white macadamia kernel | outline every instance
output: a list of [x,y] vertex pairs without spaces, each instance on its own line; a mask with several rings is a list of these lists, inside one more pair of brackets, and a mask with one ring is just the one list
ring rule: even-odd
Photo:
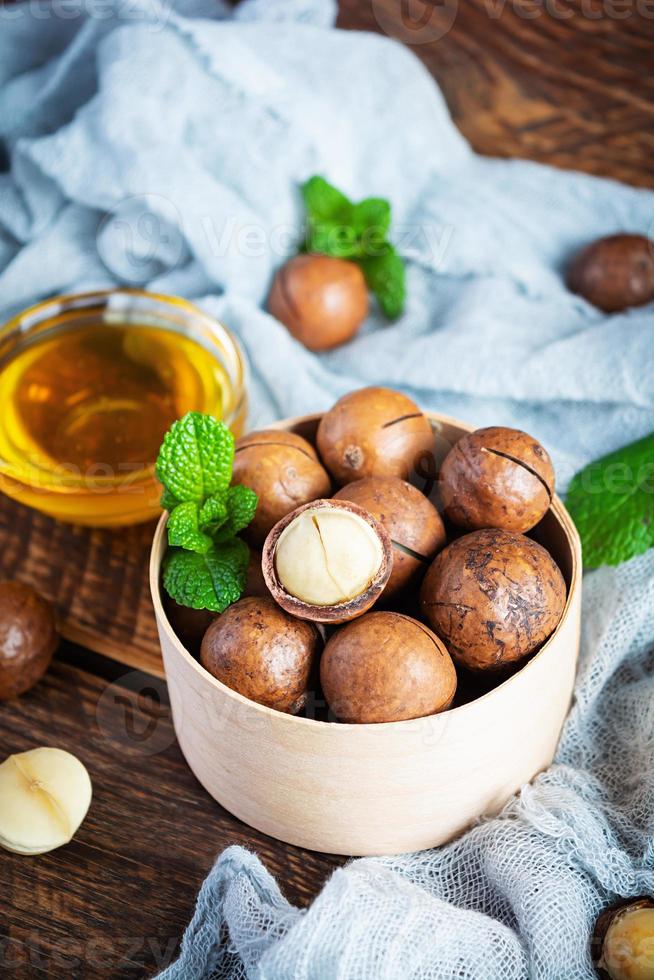
[[41,854],[68,843],[77,831],[87,813],[92,797],[91,780],[85,767],[76,757],[61,749],[43,747],[10,756],[0,766],[0,846],[17,853],[29,855]]
[[278,540],[275,552],[275,566],[279,582],[287,593],[310,605],[329,606],[347,602],[364,593],[380,570],[384,556],[382,542],[372,526],[357,514],[341,509],[316,508],[304,511],[284,529]]
[[603,965],[613,980],[651,980],[654,976],[654,908],[627,909],[617,914],[608,929],[603,944]]

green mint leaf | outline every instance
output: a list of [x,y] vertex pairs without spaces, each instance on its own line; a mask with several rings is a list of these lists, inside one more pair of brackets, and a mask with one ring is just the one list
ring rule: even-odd
[[175,507],[179,505],[180,501],[178,498],[165,487],[163,487],[160,502],[161,509],[171,512]]
[[200,504],[205,498],[225,491],[230,484],[234,450],[234,437],[226,425],[211,416],[195,412],[190,412],[181,419],[175,422],[165,436],[159,454],[156,466],[157,477],[169,493],[182,502],[194,501]]
[[245,587],[249,553],[247,545],[239,539],[234,539],[218,548],[213,548],[204,555],[182,550],[174,550],[167,553],[164,563],[163,584],[169,595],[179,604],[196,609],[206,609],[220,614],[230,605],[239,599]]
[[359,257],[362,253],[360,240],[353,226],[349,224],[341,224],[323,221],[318,223],[310,223],[307,233],[305,245],[305,250],[310,253],[316,253],[336,258],[350,259]]
[[322,176],[314,176],[301,186],[301,190],[310,223],[321,224],[352,225],[353,205],[345,195],[330,184]]
[[584,563],[588,567],[619,564],[645,552],[654,545],[654,432],[648,436],[589,465],[574,477],[568,489],[566,504],[580,534]]
[[227,508],[227,518],[226,522],[219,532],[219,538],[235,535],[249,525],[254,517],[258,501],[257,495],[248,487],[241,485],[235,485],[229,489],[226,500]]
[[199,523],[199,510],[197,502],[189,501],[180,504],[174,508],[169,517],[167,524],[168,542],[170,546],[179,547],[202,554],[206,554],[212,546],[212,539],[200,530]]
[[384,314],[390,319],[395,319],[403,312],[406,295],[405,268],[403,260],[392,246],[388,245],[387,251],[381,255],[362,259],[359,263],[364,274],[368,287],[375,295]]
[[370,197],[354,205],[353,212],[353,226],[359,236],[363,236],[374,230],[382,239],[386,237],[389,231],[391,222],[391,206],[387,199]]
[[213,533],[223,525],[228,516],[227,499],[227,494],[210,496],[202,505],[199,512],[199,523],[202,530]]

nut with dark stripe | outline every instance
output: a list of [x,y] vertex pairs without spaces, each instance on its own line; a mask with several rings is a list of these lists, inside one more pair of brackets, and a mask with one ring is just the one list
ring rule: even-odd
[[329,475],[321,464],[314,448],[307,440],[292,432],[271,429],[251,432],[237,440],[233,468],[233,483],[246,485],[256,492],[259,498],[255,517],[245,533],[249,542],[260,548],[272,527],[287,514],[306,502],[329,495],[331,488]]
[[346,394],[322,417],[317,434],[317,446],[323,462],[336,481],[341,485],[369,476],[393,476],[408,479],[425,455],[434,456],[434,437],[429,420],[413,401],[402,393],[382,387],[367,387]]
[[385,527],[389,534],[393,548],[393,563],[391,575],[383,594],[385,600],[418,585],[431,560],[438,550],[444,546],[446,537],[444,525],[436,508],[419,490],[398,477],[378,477],[365,478],[348,484],[336,493],[334,499],[345,499],[353,502],[366,510]]
[[522,660],[535,651],[554,631],[562,615],[566,599],[566,587],[562,574],[550,554],[538,543],[520,534],[499,529],[474,531],[459,538],[437,555],[424,580],[420,595],[421,610],[429,625],[444,641],[456,662],[469,669],[477,671],[496,671]]
[[554,470],[548,453],[538,441],[523,431],[504,427],[490,427],[477,430],[459,439],[443,462],[439,477],[439,489],[445,514],[457,526],[470,530],[493,527],[507,530],[525,532],[534,527],[548,510],[554,491]]

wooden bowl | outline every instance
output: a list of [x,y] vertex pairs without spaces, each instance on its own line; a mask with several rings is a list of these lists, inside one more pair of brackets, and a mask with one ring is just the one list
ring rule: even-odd
[[[166,549],[165,515],[161,518],[154,538],[150,569],[150,581],[177,738],[190,768],[209,793],[226,809],[251,826],[278,839],[304,848],[346,855],[377,855],[419,850],[447,842],[481,815],[497,813],[515,792],[551,763],[571,698],[579,646],[581,554],[577,531],[557,496],[533,535],[551,551],[567,582],[568,596],[563,616],[554,634],[522,669],[484,695],[433,717],[383,724],[339,724],[286,715],[250,701],[211,677],[180,643],[166,617],[160,595],[160,565]],[[471,428],[450,418],[430,415],[442,452]],[[320,415],[278,422],[278,426],[313,439]]]

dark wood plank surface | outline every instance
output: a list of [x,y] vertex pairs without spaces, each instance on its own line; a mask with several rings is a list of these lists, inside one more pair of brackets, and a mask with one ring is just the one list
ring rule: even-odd
[[286,897],[296,905],[306,905],[342,858],[319,855],[282,844],[248,828],[225,811],[206,794],[187,767],[175,740],[163,684],[143,674],[130,673],[114,684],[58,659],[44,681],[24,697],[0,706],[0,756],[52,743],[77,755],[88,768],[95,789],[91,809],[75,840],[66,847],[34,859],[0,851],[0,977],[70,978],[137,977],[151,975],[171,960],[194,907],[196,894],[215,858],[228,844],[242,844],[255,851],[278,880]]
[[[128,664],[113,667],[90,651],[65,645],[61,654],[75,664],[58,662],[43,683],[19,701],[0,705],[0,757],[41,744],[56,744],[76,752],[88,766],[96,789],[91,811],[76,840],[66,848],[33,860],[0,852],[0,976],[33,978],[138,977],[151,975],[170,959],[194,905],[196,893],[215,856],[230,843],[242,843],[259,853],[293,903],[306,904],[341,859],[313,854],[280,844],[244,826],[212,801],[193,778],[176,746],[163,685],[129,667],[161,672],[145,572],[152,526],[117,532],[94,532],[66,527],[2,499],[0,503],[0,574],[29,581],[56,602],[65,636]],[[500,156],[518,156],[616,178],[643,186],[654,187],[654,76],[651,70],[654,35],[654,0],[459,0],[340,0],[340,27],[381,31],[406,41],[439,81],[457,124],[478,152]],[[120,675],[118,684],[109,685],[102,675]]]
[[649,0],[458,0],[341,0],[339,22],[342,27],[380,31],[405,41],[438,80],[456,122],[473,147],[481,153],[498,156],[518,156],[654,188],[654,4]]

